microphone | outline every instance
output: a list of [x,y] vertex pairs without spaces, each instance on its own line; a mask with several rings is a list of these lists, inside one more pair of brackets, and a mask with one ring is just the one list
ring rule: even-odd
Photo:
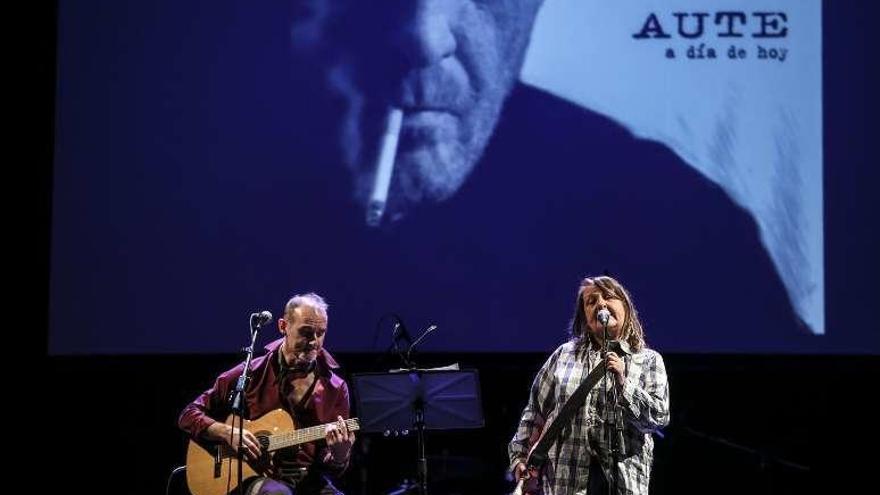
[[251,322],[253,326],[258,327],[262,326],[272,321],[273,315],[268,311],[264,310],[264,311],[256,313],[252,313],[250,316]]
[[406,327],[401,320],[395,323],[392,334],[392,342],[396,345],[398,340],[402,339],[412,345],[412,339]]
[[609,310],[605,308],[603,308],[598,311],[597,316],[598,321],[603,325],[607,325],[609,320],[611,316],[611,314]]
[[411,344],[409,349],[407,353],[407,359],[409,359],[409,356],[412,352],[415,347],[426,337],[432,332],[438,328],[437,325],[432,324],[417,338],[415,342]]
[[[399,316],[394,315],[396,322],[394,325],[392,333],[392,344],[391,348],[396,352],[405,368],[412,368],[414,367],[408,358],[409,355],[408,350],[412,348],[413,342],[412,338],[402,320]],[[401,345],[401,340],[405,341],[406,345]]]

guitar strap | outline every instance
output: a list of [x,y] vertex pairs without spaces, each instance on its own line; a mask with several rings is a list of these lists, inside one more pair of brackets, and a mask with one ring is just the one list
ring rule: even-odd
[[568,399],[552,422],[544,429],[539,439],[530,452],[526,464],[531,468],[540,470],[547,461],[549,449],[556,440],[563,427],[570,424],[577,410],[585,403],[586,397],[590,390],[601,380],[605,373],[605,365],[604,360],[592,370]]

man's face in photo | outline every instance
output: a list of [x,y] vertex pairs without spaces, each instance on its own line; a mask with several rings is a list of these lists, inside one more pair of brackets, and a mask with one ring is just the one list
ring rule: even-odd
[[383,133],[383,117],[391,106],[402,109],[403,117],[387,206],[392,216],[398,216],[420,203],[445,201],[459,190],[481,156],[493,132],[505,99],[519,74],[540,0],[383,0],[375,3],[356,0],[308,0],[292,27],[294,52],[317,66],[333,95],[342,101],[343,113],[337,128],[341,158],[355,175],[355,196],[365,203],[375,171],[376,150]]

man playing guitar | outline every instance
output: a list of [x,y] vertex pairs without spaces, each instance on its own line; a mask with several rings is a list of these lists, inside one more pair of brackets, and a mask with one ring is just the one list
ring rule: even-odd
[[[339,494],[330,479],[340,476],[348,466],[355,436],[351,422],[346,422],[350,412],[349,391],[346,383],[335,371],[339,366],[323,346],[327,328],[327,305],[319,295],[312,293],[291,297],[277,326],[283,337],[265,346],[266,354],[253,359],[251,376],[244,393],[246,419],[257,419],[245,428],[222,422],[232,411],[229,397],[244,369],[243,363],[221,374],[213,385],[183,409],[177,424],[198,444],[195,457],[213,455],[216,460],[213,470],[203,477],[199,471],[188,466],[187,475],[190,491],[197,495],[221,495],[229,490],[250,495],[275,494]],[[287,415],[297,428],[305,428],[306,436],[283,444],[292,446],[271,452],[270,440],[297,436],[295,431],[269,437],[275,430],[256,435],[251,429],[262,418],[271,417],[274,421],[264,421],[267,430],[278,429],[276,419]],[[239,486],[226,460],[240,449],[248,463],[250,477]],[[317,435],[326,442],[302,442],[306,438],[314,437],[315,425],[321,425]]]

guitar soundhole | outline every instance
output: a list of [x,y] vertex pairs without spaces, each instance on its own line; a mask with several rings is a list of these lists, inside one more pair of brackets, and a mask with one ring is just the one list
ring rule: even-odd
[[268,451],[270,444],[269,436],[264,434],[258,434],[254,436],[256,436],[259,443],[263,452],[264,452]]

